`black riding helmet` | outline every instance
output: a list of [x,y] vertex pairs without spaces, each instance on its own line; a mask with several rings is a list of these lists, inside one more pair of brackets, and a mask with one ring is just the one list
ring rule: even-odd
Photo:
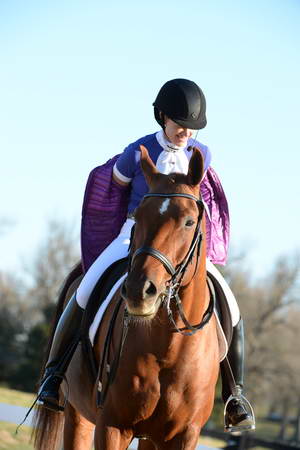
[[153,104],[154,108],[154,113],[156,121],[164,128],[164,123],[163,119],[160,115],[160,112],[164,113],[172,120],[182,127],[192,129],[201,129],[205,127],[207,123],[206,116],[206,102],[204,94],[197,84],[189,80],[180,78],[171,80],[165,83],[160,90]]

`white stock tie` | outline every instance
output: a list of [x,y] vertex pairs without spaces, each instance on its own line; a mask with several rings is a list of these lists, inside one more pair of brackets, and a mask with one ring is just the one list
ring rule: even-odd
[[187,174],[188,170],[189,162],[185,149],[187,147],[179,147],[174,145],[167,141],[162,130],[156,134],[157,140],[164,150],[160,154],[156,163],[156,167],[158,171],[164,174],[168,174],[174,172],[182,173]]

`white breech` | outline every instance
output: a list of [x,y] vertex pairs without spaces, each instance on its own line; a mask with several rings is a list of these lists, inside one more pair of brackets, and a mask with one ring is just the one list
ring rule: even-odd
[[128,253],[132,226],[134,225],[134,220],[128,218],[124,224],[119,234],[103,251],[89,268],[81,282],[77,290],[76,298],[78,303],[81,308],[85,309],[91,294],[96,284],[100,277],[109,266],[119,259],[126,257]]
[[[132,227],[134,224],[134,220],[128,218],[121,229],[120,233],[102,253],[98,257],[90,267],[81,282],[77,290],[76,298],[78,303],[81,308],[85,309],[90,296],[96,284],[100,277],[109,266],[119,259],[126,257],[128,254],[131,232]],[[223,290],[231,312],[233,327],[237,324],[240,318],[240,311],[235,297],[227,283],[221,274],[208,258],[207,260],[207,271],[211,273],[219,282]]]
[[240,312],[238,304],[234,295],[232,291],[224,278],[219,271],[209,259],[207,257],[206,262],[206,266],[207,272],[211,273],[216,279],[219,283],[223,291],[227,301],[230,310],[232,321],[232,326],[236,326],[240,319]]

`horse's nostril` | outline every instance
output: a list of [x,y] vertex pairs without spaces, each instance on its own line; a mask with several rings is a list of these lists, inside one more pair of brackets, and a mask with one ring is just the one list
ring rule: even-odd
[[156,287],[152,281],[148,280],[145,284],[144,291],[145,294],[144,297],[148,297],[156,295],[157,291]]

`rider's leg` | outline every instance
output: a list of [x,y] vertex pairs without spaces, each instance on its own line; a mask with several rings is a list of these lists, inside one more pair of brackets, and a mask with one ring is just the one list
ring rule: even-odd
[[217,290],[221,288],[225,296],[231,313],[233,329],[233,334],[227,357],[221,364],[222,386],[222,394],[225,405],[231,395],[235,397],[226,405],[225,414],[225,423],[229,425],[228,429],[234,428],[236,429],[253,429],[255,426],[255,420],[252,413],[252,409],[248,407],[249,403],[242,395],[244,383],[244,337],[243,322],[240,316],[239,308],[234,295],[226,282],[220,273],[210,261],[207,261],[207,271],[213,276],[212,278]]
[[[227,356],[221,364],[222,388],[222,394],[223,400],[226,405],[225,412],[225,429],[229,431],[239,431],[255,429],[255,421],[251,406],[248,401],[243,397],[244,377],[244,335],[243,320],[240,318],[239,322],[233,329],[232,339]],[[228,402],[231,395],[232,397]]]
[[45,368],[45,372],[38,395],[39,404],[55,411],[60,411],[64,409],[59,404],[59,388],[65,372],[71,360],[77,346],[80,337],[79,334],[82,317],[90,295],[99,278],[110,265],[117,260],[127,256],[130,239],[131,228],[134,223],[133,219],[128,219],[124,225],[118,237],[108,246],[91,266],[81,282],[80,285],[65,309],[58,322],[54,336],[48,360]]
[[57,325],[52,343],[52,344],[38,396],[38,403],[54,411],[63,411],[63,407],[59,405],[59,388],[65,372],[77,346],[79,339],[79,331],[84,310],[79,306],[76,300],[76,294],[74,294],[62,314]]

